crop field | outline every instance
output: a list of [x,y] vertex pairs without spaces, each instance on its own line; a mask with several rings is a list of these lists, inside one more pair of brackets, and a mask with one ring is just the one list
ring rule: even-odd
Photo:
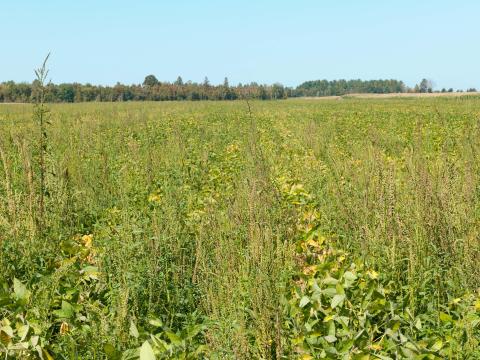
[[40,128],[32,105],[0,105],[0,358],[11,359],[331,359],[480,359],[480,97],[473,96],[432,98],[346,99],[317,101],[299,99],[272,101],[82,103],[49,105],[44,126]]

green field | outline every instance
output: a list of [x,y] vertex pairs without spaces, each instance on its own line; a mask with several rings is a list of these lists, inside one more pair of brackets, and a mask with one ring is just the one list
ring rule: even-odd
[[[213,102],[101,103],[50,105],[50,124],[46,125],[45,148],[39,147],[39,126],[32,118],[33,105],[0,105],[0,357],[58,359],[198,359],[385,359],[408,358],[431,359],[480,359],[480,97],[431,98],[257,101]],[[39,165],[40,152],[45,155],[45,165]],[[39,183],[42,172],[45,176],[44,190]]]

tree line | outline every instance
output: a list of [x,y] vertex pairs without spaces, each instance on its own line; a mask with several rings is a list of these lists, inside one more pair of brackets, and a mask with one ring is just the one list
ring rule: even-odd
[[[262,100],[283,99],[293,97],[301,97],[340,96],[353,93],[390,93],[413,92],[432,92],[432,83],[424,79],[412,89],[407,87],[402,81],[392,80],[325,80],[307,81],[296,87],[286,87],[279,83],[264,85],[253,82],[248,84],[230,85],[227,77],[220,85],[212,85],[206,77],[202,83],[185,81],[180,76],[173,82],[161,82],[153,75],[147,75],[142,84],[126,85],[119,83],[113,86],[105,86],[75,83],[47,84],[46,89],[45,100],[49,102],[61,102],[65,103],[82,102],[143,101],[204,100],[232,100],[249,98]],[[0,83],[0,102],[34,102],[37,83],[16,83],[12,81]]]
[[340,96],[355,93],[377,93],[381,94],[386,93],[399,93],[406,92],[408,89],[402,81],[394,80],[372,80],[364,81],[359,79],[357,80],[335,80],[331,81],[325,80],[308,81],[303,83],[296,88],[296,92],[297,96],[307,96],[311,97],[324,96]]

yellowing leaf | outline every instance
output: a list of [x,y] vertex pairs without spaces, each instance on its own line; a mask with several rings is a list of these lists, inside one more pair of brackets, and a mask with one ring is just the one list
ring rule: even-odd
[[43,357],[47,360],[54,360],[54,359],[49,353],[46,349],[42,349],[42,351]]
[[335,316],[333,315],[329,315],[325,317],[323,321],[324,322],[328,322],[334,319]]
[[439,315],[440,320],[443,322],[451,322],[453,320],[451,316],[450,315],[443,312],[440,312]]
[[149,203],[150,202],[154,202],[159,203],[161,200],[161,196],[158,194],[153,193],[155,194],[150,194],[148,198]]
[[311,265],[313,266],[307,266],[303,268],[302,272],[306,275],[310,275],[315,273],[317,269],[317,266],[315,265]]
[[93,240],[93,236],[91,234],[89,235],[83,235],[81,239],[81,240],[83,244],[86,248],[90,248],[92,245]]
[[441,348],[442,350],[443,344],[442,340],[437,340],[432,346],[430,349],[433,351],[439,351]]
[[10,343],[13,336],[13,334],[11,335],[8,334],[7,331],[2,328],[0,331],[0,339],[1,343],[5,346],[8,346]]
[[370,349],[373,350],[378,351],[382,350],[382,346],[378,344],[372,344],[371,346],[370,344]]
[[374,280],[378,279],[379,275],[375,270],[369,270],[366,272],[370,279]]

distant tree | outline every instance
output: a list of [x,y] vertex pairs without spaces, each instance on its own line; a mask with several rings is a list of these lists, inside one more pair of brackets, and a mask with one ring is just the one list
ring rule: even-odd
[[466,91],[469,92],[477,92],[476,88],[470,88]]
[[209,80],[207,76],[206,75],[203,82],[203,86],[205,87],[209,87],[210,85],[210,84]]
[[275,83],[272,87],[271,91],[272,93],[271,97],[274,99],[283,99],[285,96],[285,91],[284,86],[278,83]]
[[442,93],[446,93],[448,91],[444,88],[442,88],[441,91]]
[[431,93],[433,89],[433,86],[431,81],[424,78],[420,83],[419,86],[419,92],[422,93],[427,93],[427,92]]
[[449,88],[448,91],[450,93],[452,93],[454,91],[453,88]]
[[151,87],[159,84],[159,82],[157,78],[153,75],[149,75],[145,77],[143,84],[143,86],[146,86]]
[[175,80],[175,85],[181,86],[184,85],[183,80],[181,76],[178,76],[176,82]]
[[229,82],[227,77],[226,78],[225,76],[223,85],[225,88],[229,88]]
[[58,86],[57,95],[58,99],[62,102],[66,102],[70,103],[74,102],[75,98],[75,90],[73,85],[71,84],[61,84]]

